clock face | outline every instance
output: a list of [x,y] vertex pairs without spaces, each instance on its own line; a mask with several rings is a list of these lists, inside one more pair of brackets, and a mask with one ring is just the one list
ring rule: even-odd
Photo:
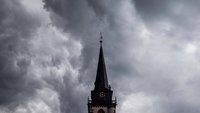
[[105,93],[104,92],[100,92],[99,95],[101,97],[105,97]]

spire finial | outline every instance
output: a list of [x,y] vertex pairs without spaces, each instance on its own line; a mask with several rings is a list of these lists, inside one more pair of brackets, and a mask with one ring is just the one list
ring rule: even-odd
[[100,46],[102,46],[103,39],[102,32],[100,32]]

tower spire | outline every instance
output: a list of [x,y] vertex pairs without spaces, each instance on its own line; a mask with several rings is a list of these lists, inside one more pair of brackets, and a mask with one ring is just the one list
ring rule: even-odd
[[97,70],[95,85],[95,90],[102,90],[109,89],[108,81],[107,76],[105,63],[104,58],[102,45],[102,41],[103,37],[101,31],[100,33],[100,47],[99,58]]

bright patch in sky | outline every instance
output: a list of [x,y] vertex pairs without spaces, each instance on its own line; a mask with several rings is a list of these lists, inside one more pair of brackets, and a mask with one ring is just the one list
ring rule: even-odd
[[146,95],[142,93],[135,93],[137,94],[132,94],[126,97],[122,104],[121,108],[119,112],[120,113],[124,112],[125,113],[146,113],[150,111],[153,106],[154,100],[155,102],[154,98],[150,97],[149,97]]
[[187,44],[185,50],[186,53],[188,54],[192,54],[196,53],[197,49],[197,46],[193,44]]

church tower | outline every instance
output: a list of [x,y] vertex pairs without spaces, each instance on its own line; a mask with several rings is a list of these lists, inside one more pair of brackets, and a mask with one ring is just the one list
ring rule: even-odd
[[102,39],[103,37],[101,36],[100,44],[100,48],[98,64],[96,76],[96,80],[94,84],[95,84],[94,90],[91,91],[91,101],[88,97],[88,113],[116,113],[116,98],[114,101],[112,98],[113,90],[112,92],[111,87],[108,83],[108,79],[107,76],[105,63],[104,58],[102,44]]

